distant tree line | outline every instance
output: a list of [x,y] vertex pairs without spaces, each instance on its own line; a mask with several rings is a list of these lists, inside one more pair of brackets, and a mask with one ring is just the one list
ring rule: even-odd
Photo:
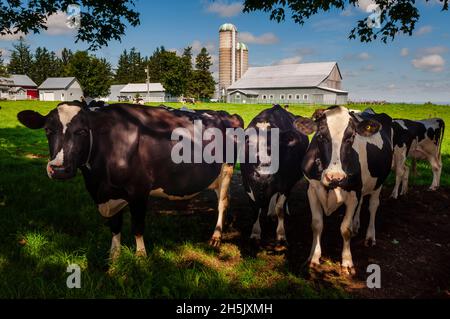
[[42,84],[48,77],[64,77],[73,76],[77,78],[82,86],[86,96],[96,97],[109,95],[110,84],[145,83],[147,75],[144,69],[148,68],[150,83],[159,82],[163,84],[167,93],[173,96],[185,96],[198,98],[211,98],[215,89],[215,82],[210,70],[212,64],[211,57],[206,48],[202,49],[196,57],[193,64],[193,55],[191,46],[186,48],[180,57],[176,52],[169,51],[162,47],[157,48],[150,57],[143,56],[134,48],[122,51],[117,64],[117,69],[113,70],[111,65],[106,59],[97,57],[85,51],[78,51],[74,52],[65,48],[58,54],[43,47],[38,47],[33,53],[22,37],[18,42],[13,45],[9,63],[6,65],[0,51],[0,76],[6,76],[10,74],[26,74],[38,85]]

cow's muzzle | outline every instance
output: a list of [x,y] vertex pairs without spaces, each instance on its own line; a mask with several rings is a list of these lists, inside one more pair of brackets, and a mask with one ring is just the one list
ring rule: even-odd
[[347,176],[344,172],[334,171],[326,171],[328,172],[324,172],[322,179],[322,184],[329,189],[332,189],[343,186],[346,182]]
[[49,177],[49,178],[53,179],[62,180],[66,180],[72,178],[76,175],[76,169],[73,168],[73,166],[64,166],[52,165],[48,165],[47,168],[47,173]]

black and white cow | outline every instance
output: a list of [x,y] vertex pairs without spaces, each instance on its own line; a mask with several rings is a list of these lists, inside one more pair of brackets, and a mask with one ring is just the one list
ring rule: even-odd
[[[175,200],[189,199],[206,188],[214,189],[218,197],[218,220],[210,243],[215,246],[220,244],[222,233],[224,217],[229,201],[228,191],[235,163],[174,163],[171,156],[172,148],[177,141],[172,141],[171,134],[176,128],[187,128],[192,134],[195,120],[200,120],[205,128],[217,128],[223,133],[224,139],[226,129],[232,127],[244,127],[241,117],[222,112],[207,111],[203,112],[186,112],[158,107],[150,107],[126,104],[118,104],[107,106],[96,111],[89,111],[83,108],[81,103],[64,102],[45,116],[33,111],[23,111],[18,114],[19,122],[32,129],[45,129],[49,145],[51,159],[46,166],[49,178],[65,180],[74,177],[78,168],[82,171],[86,187],[102,216],[106,217],[113,235],[110,254],[113,259],[119,255],[123,208],[129,205],[132,218],[132,230],[136,239],[136,253],[146,255],[143,237],[146,206],[149,195]],[[206,145],[207,141],[202,140],[202,148]]]
[[344,272],[355,272],[350,247],[350,242],[352,234],[356,233],[359,226],[359,214],[364,196],[371,195],[369,204],[370,220],[366,236],[366,246],[370,243],[375,244],[375,218],[379,203],[379,198],[382,186],[390,171],[392,159],[392,120],[387,114],[374,114],[362,113],[356,114],[341,106],[334,106],[324,110],[317,110],[312,119],[306,118],[300,118],[295,121],[297,128],[305,134],[316,132],[312,139],[302,164],[305,176],[309,181],[308,195],[312,216],[313,239],[311,252],[308,260],[310,267],[320,263],[321,251],[320,239],[323,227],[323,213],[328,216],[344,204],[347,208],[340,228],[343,239],[342,266]]
[[408,190],[409,168],[406,164],[407,157],[417,160],[426,160],[430,163],[433,173],[433,180],[429,190],[436,190],[440,185],[440,178],[442,169],[441,148],[445,128],[445,124],[443,120],[439,118],[433,118],[419,121],[415,121],[404,119],[393,119],[393,128],[394,134],[393,138],[394,144],[394,155],[393,166],[396,176],[396,182],[391,196],[396,199],[399,194],[399,189],[401,185],[401,191],[400,195],[406,194]]
[[[309,143],[307,136],[301,133],[295,128],[294,124],[296,117],[277,104],[271,108],[263,111],[256,116],[249,124],[247,131],[252,128],[256,131],[264,130],[268,131],[275,128],[279,129],[278,153],[279,159],[279,167],[277,171],[270,174],[264,173],[263,167],[266,163],[262,163],[260,159],[255,163],[246,162],[241,164],[241,170],[244,187],[249,198],[253,211],[257,217],[252,229],[251,238],[259,241],[261,237],[260,217],[268,215],[277,217],[278,221],[276,237],[279,244],[284,244],[286,241],[286,237],[284,225],[284,214],[289,212],[288,207],[288,199],[292,188],[303,176],[301,165],[304,156]],[[271,140],[271,135],[267,133],[267,141],[268,151],[270,151],[276,141]],[[247,137],[245,147],[246,158],[249,159],[249,149],[249,139]]]

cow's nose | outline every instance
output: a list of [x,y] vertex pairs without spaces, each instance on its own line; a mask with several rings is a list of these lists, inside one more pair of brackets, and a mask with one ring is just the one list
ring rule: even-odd
[[341,172],[327,172],[325,175],[326,181],[329,182],[340,182],[345,179],[345,174]]

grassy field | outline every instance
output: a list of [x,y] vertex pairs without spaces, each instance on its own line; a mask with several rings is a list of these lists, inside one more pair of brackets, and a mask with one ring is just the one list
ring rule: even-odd
[[[333,298],[350,297],[338,286],[326,286],[317,285],[293,273],[280,257],[276,267],[269,267],[270,262],[263,251],[256,257],[243,256],[238,245],[228,243],[223,245],[219,252],[211,250],[205,243],[211,232],[211,223],[204,223],[201,216],[193,216],[188,219],[175,216],[153,216],[147,219],[146,243],[149,257],[144,259],[136,258],[133,253],[134,242],[129,230],[129,215],[125,219],[123,237],[124,250],[118,262],[110,267],[107,259],[111,236],[86,191],[81,176],[66,182],[50,181],[45,172],[48,150],[44,132],[26,129],[17,122],[16,115],[20,110],[33,109],[45,114],[56,106],[56,102],[2,102],[0,108],[0,298],[95,298],[219,298],[258,298],[263,297],[286,298]],[[417,119],[439,116],[450,124],[450,106],[398,105],[372,106],[378,112],[385,112],[394,117]],[[202,104],[195,108],[221,109],[240,114],[246,123],[269,105],[236,105]],[[66,289],[66,266],[76,262],[82,269],[82,289]],[[443,145],[444,169],[441,183],[446,187],[450,186],[450,133],[447,129]],[[413,184],[431,184],[431,171],[427,164],[418,165],[420,176],[411,180]],[[310,106],[290,106],[292,113],[310,116],[316,107]],[[362,110],[366,106],[351,105]]]

